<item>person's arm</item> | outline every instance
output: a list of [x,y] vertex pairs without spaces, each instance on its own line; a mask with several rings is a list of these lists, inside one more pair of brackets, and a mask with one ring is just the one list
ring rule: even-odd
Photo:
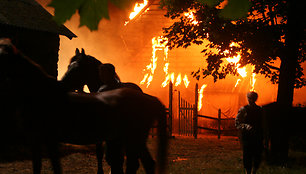
[[253,127],[251,125],[244,123],[244,118],[246,113],[246,109],[243,107],[241,108],[240,108],[236,117],[235,122],[235,127],[240,130],[249,130]]

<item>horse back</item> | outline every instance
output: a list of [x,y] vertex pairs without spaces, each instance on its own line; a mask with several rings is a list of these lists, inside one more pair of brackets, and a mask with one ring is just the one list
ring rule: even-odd
[[163,115],[165,108],[158,98],[141,92],[141,91],[129,88],[120,88],[116,89],[103,92],[96,94],[97,98],[102,101],[116,111],[117,111],[117,114],[121,115],[121,119],[126,120],[127,123],[131,122],[132,125],[137,124],[137,122],[141,123],[145,123],[145,126],[150,126],[154,120],[157,120],[159,116]]

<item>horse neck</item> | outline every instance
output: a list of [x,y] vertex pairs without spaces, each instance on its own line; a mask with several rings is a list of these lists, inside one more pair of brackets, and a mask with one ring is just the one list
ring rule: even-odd
[[114,78],[112,79],[110,79],[104,82],[106,84],[104,85],[116,86],[120,85],[121,82]]
[[99,70],[98,70],[100,65],[103,63],[99,61],[99,60],[92,56],[88,55],[87,54],[87,59],[88,63],[86,68],[87,70],[87,80],[86,85],[87,85],[90,92],[98,92],[99,88],[104,84],[101,80],[99,74]]
[[96,78],[97,79],[93,79],[89,80],[86,84],[90,92],[98,92],[98,91],[101,85],[102,86],[103,84],[100,79]]

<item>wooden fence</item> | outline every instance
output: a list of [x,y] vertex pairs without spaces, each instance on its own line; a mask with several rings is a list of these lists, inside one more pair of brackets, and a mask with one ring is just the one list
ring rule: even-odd
[[186,135],[188,136],[193,134],[194,125],[193,121],[195,108],[194,104],[191,104],[184,99],[180,97],[180,92],[178,92],[178,116],[179,120],[178,121],[179,131],[179,135]]
[[[222,130],[221,127],[221,122],[223,121],[227,121],[234,120],[234,118],[221,118],[221,109],[218,109],[218,113],[217,117],[214,117],[202,115],[198,114],[198,84],[196,84],[195,91],[195,104],[191,104],[181,97],[180,92],[178,92],[178,110],[179,124],[178,122],[179,130],[179,134],[181,135],[185,135],[190,136],[188,135],[193,135],[195,139],[197,138],[199,129],[207,130],[216,132],[218,137],[219,140],[222,132],[227,131],[232,131],[230,130]],[[217,120],[217,129],[210,128],[197,125],[200,118],[203,119]]]
[[[216,118],[217,117],[213,117],[202,115],[200,115],[198,114],[195,119],[197,120],[196,122],[198,122],[199,117],[200,118],[210,119],[213,120],[217,121],[217,129],[210,128],[206,127],[202,127],[198,125],[195,125],[197,126],[193,129],[196,129],[195,132],[198,132],[198,129],[202,129],[216,132],[219,140],[221,136],[221,134],[222,132],[227,131],[233,131],[230,129],[226,130],[222,130],[221,127],[221,121],[228,121],[232,120],[232,121],[236,118],[221,118],[221,109],[218,109],[218,117]],[[197,133],[193,136],[196,138],[197,138]]]
[[[198,114],[198,84],[196,84],[195,91],[195,103],[193,104],[181,97],[180,91],[178,91],[178,131],[179,135],[194,136],[195,139],[197,139],[199,129],[207,130],[216,132],[218,137],[219,140],[223,131],[233,131],[231,130],[225,130],[221,129],[221,124],[223,121],[227,121],[234,120],[234,118],[221,118],[221,109],[218,109],[217,117],[215,117],[203,115]],[[170,81],[169,88],[169,103],[168,108],[166,108],[167,115],[168,119],[167,120],[169,137],[173,137],[173,85]],[[217,129],[202,126],[198,125],[199,119],[203,119],[216,120],[217,122]],[[156,135],[155,134],[153,128],[152,130],[152,136]]]

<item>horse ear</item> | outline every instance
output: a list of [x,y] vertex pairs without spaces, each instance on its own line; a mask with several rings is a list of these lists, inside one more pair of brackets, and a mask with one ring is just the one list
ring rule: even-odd
[[79,49],[77,48],[76,47],[75,55],[79,55],[80,53]]
[[85,55],[85,51],[82,47],[82,51],[81,54],[84,55]]

